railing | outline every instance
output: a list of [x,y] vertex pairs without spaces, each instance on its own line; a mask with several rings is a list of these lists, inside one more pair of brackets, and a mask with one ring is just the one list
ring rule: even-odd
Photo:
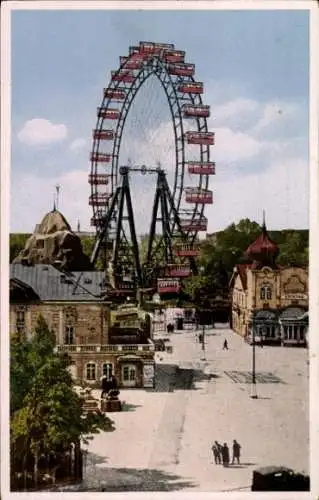
[[136,351],[149,352],[154,351],[154,346],[152,342],[147,343],[149,344],[119,344],[113,345],[109,344],[101,345],[96,344],[76,345],[59,345],[55,348],[57,352],[75,352],[79,353],[98,352],[129,352]]

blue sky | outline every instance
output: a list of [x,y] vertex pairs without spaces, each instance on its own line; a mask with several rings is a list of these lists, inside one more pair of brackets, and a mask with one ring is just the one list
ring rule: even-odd
[[[74,228],[79,218],[83,229],[89,229],[90,211],[88,204],[89,186],[87,181],[92,130],[96,121],[96,108],[101,102],[103,88],[108,85],[111,70],[118,68],[119,56],[128,54],[128,47],[144,40],[174,43],[178,49],[186,50],[186,60],[196,64],[196,78],[205,84],[204,102],[211,106],[210,129],[216,133],[216,145],[211,150],[212,159],[216,161],[216,176],[210,181],[216,202],[207,211],[210,232],[224,228],[230,223],[246,217],[259,221],[265,208],[269,228],[308,227],[308,88],[309,84],[308,11],[133,11],[38,11],[16,11],[12,13],[12,116],[11,231],[31,231],[52,206],[52,198],[55,184],[61,184],[60,208]],[[143,127],[154,129],[154,142],[145,153],[145,162],[157,161],[156,152],[172,149],[171,128],[168,111],[159,87],[150,85],[142,90],[134,111]],[[133,190],[139,201],[136,210],[138,230],[143,231],[145,207],[149,207],[150,197],[140,180]],[[123,154],[134,157],[135,149],[130,151],[134,129],[132,124],[126,131],[127,149]]]

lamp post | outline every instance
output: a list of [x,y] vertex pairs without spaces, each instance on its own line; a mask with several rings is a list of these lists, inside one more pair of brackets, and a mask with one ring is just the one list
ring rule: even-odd
[[206,360],[205,353],[205,326],[203,323],[202,327],[203,325],[202,332],[202,350],[203,352],[201,360],[205,361]]
[[256,368],[255,370],[256,365],[255,338],[255,324],[253,319],[252,328],[252,380],[251,397],[252,399],[256,399],[258,398],[257,394],[256,381]]

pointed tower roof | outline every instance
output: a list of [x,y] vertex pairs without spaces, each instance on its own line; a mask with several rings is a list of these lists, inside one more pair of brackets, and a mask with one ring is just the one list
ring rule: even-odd
[[245,253],[248,257],[254,261],[252,268],[260,268],[264,266],[276,267],[275,261],[278,255],[279,251],[279,247],[270,237],[267,230],[265,220],[265,212],[263,215],[263,222],[261,235],[248,247]]
[[46,214],[39,225],[37,229],[37,234],[41,234],[43,235],[55,233],[55,232],[64,230],[71,231],[71,227],[61,212],[58,211],[54,206],[52,211]]

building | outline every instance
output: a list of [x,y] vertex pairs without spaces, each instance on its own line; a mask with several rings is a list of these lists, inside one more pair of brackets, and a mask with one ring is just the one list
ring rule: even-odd
[[276,264],[279,249],[275,242],[270,239],[264,222],[261,235],[246,249],[246,254],[253,263],[247,264],[238,264],[234,269],[230,284],[232,299],[232,312],[231,317],[233,330],[250,341],[253,335],[265,343],[275,343],[283,345],[306,345],[306,336],[308,324],[308,269],[297,267],[282,268]]
[[[115,376],[120,387],[154,387],[154,345],[151,339],[151,328],[149,316],[138,308],[131,306],[112,312],[112,305],[107,298],[105,286],[105,272],[92,270],[78,271],[67,271],[56,265],[45,263],[33,263],[28,260],[11,264],[10,269],[10,333],[20,332],[30,339],[37,323],[39,315],[43,316],[49,327],[56,335],[57,351],[69,353],[73,361],[70,369],[76,383],[88,386],[99,386],[102,375]],[[59,219],[59,212],[55,211],[54,216],[49,218],[55,225]],[[74,258],[68,258],[68,262],[76,266]],[[43,221],[49,222],[47,213],[41,224],[43,229]],[[52,234],[52,228],[47,227],[48,234]],[[55,259],[57,251],[52,252]],[[57,236],[54,241],[60,241]],[[65,223],[63,218],[63,228]]]

